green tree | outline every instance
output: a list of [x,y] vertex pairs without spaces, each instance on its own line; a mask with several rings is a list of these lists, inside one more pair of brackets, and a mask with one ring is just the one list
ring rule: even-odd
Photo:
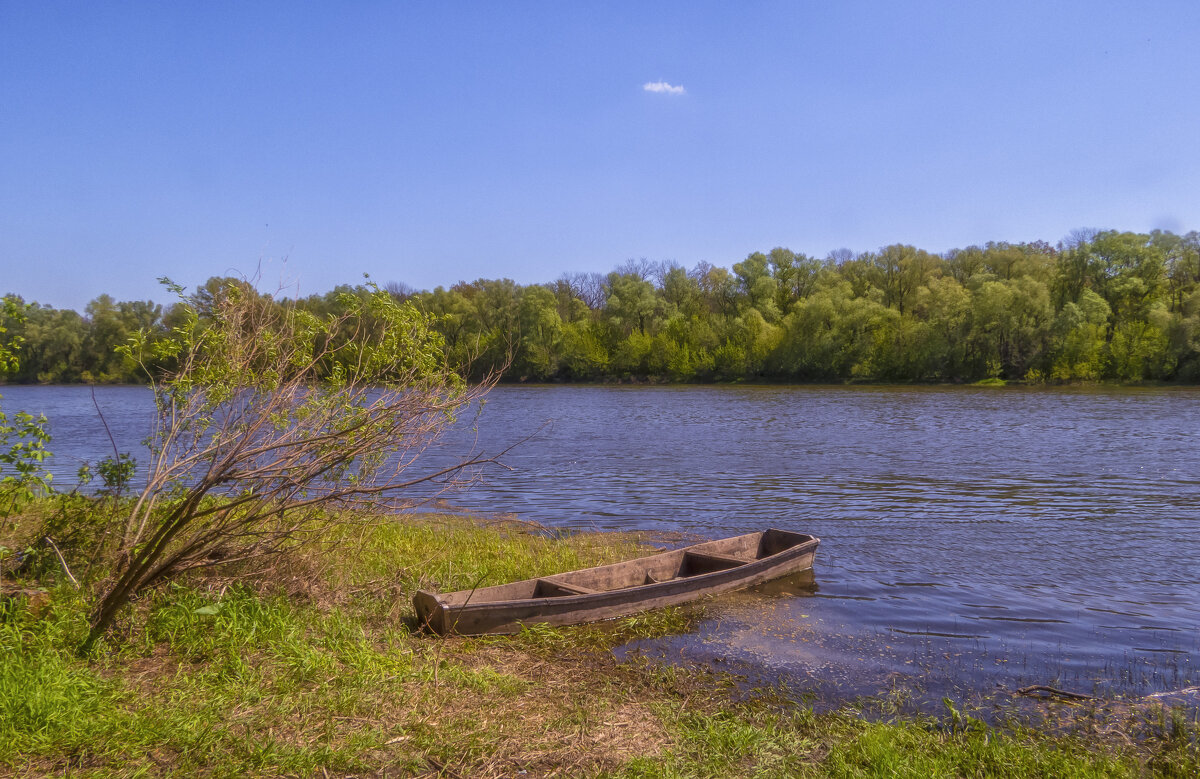
[[809,297],[796,303],[783,322],[783,331],[779,345],[767,363],[773,373],[803,380],[819,381],[875,378],[877,361],[899,317],[898,312],[871,298],[855,296],[851,282],[834,277],[824,280]]
[[767,370],[767,358],[778,349],[783,337],[783,329],[768,322],[757,308],[752,307],[726,325],[726,340],[713,352],[714,368],[722,378],[734,379],[760,375]]
[[664,273],[661,295],[666,304],[669,318],[677,312],[687,318],[699,316],[704,309],[703,295],[700,285],[694,276],[681,267],[673,266]]
[[85,370],[89,331],[88,323],[74,311],[34,305],[29,308],[26,324],[26,332],[29,344],[21,373],[22,380],[34,380],[41,383],[64,383],[81,381]]
[[609,274],[607,281],[608,293],[605,309],[606,316],[619,330],[626,337],[635,331],[642,335],[652,332],[656,318],[661,312],[661,303],[652,284],[633,273],[622,273],[614,272]]
[[555,297],[557,312],[562,322],[572,322],[591,317],[592,312],[588,305],[575,290],[568,278],[564,276],[554,282],[549,287]]
[[953,249],[946,253],[945,258],[946,269],[949,275],[962,286],[967,285],[973,277],[980,273],[984,272],[985,262],[983,250],[977,246],[971,246],[961,249]]
[[778,282],[771,272],[770,263],[766,255],[756,251],[741,262],[734,264],[733,268],[741,295],[753,308],[757,309],[764,319],[770,322],[777,322],[781,316],[778,304],[778,299],[780,292]]
[[885,247],[877,254],[869,255],[871,284],[883,292],[883,305],[895,308],[902,314],[910,309],[916,292],[932,276],[940,273],[941,262],[937,257],[911,246],[897,244]]
[[797,254],[785,248],[778,247],[768,252],[767,257],[772,276],[775,279],[778,291],[776,306],[779,311],[786,311],[792,303],[807,296],[815,287],[817,278],[823,267],[820,261],[802,254]]
[[470,300],[457,288],[448,290],[440,286],[429,292],[420,293],[410,300],[429,317],[443,337],[447,356],[451,364],[461,371],[468,372],[482,346],[481,323]]
[[1174,312],[1168,325],[1168,339],[1173,363],[1172,376],[1182,381],[1195,382],[1200,381],[1200,289],[1196,289],[1182,303],[1179,310]]
[[1165,258],[1161,249],[1145,235],[1107,231],[1098,235],[1090,246],[1098,274],[1099,292],[1109,302],[1115,321],[1146,320],[1150,310],[1165,286]]
[[513,361],[512,372],[524,379],[547,380],[557,373],[561,350],[563,324],[558,312],[557,300],[553,292],[542,286],[528,286],[521,291],[518,307],[518,328],[519,336],[516,353]]
[[1193,231],[1181,237],[1169,232],[1155,230],[1151,234],[1150,243],[1161,252],[1164,259],[1167,303],[1170,311],[1177,312],[1183,309],[1184,303],[1200,284],[1200,233]]
[[84,381],[112,382],[119,379],[124,370],[122,357],[115,350],[125,344],[133,331],[122,316],[115,301],[108,294],[102,294],[87,304],[85,311],[89,325],[89,330],[86,343],[86,353]]
[[1010,280],[1027,275],[1048,284],[1053,276],[1055,249],[1044,242],[1025,244],[994,243],[989,242],[980,254],[981,270],[1001,280]]
[[957,279],[951,276],[931,278],[926,285],[918,289],[913,313],[928,326],[923,368],[921,377],[946,381],[957,381],[967,378],[970,374],[968,355],[968,337],[970,326],[971,294]]
[[559,365],[564,378],[580,380],[592,380],[603,377],[609,372],[610,358],[603,333],[603,325],[595,321],[581,320],[564,324],[561,342],[562,352]]
[[1048,287],[1044,284],[1030,277],[1019,277],[1012,281],[986,281],[973,293],[969,340],[977,358],[985,364],[987,374],[997,373],[1007,379],[1023,379],[1030,369],[1043,370],[1053,317]]
[[727,318],[737,315],[739,306],[739,293],[737,280],[727,269],[718,267],[702,262],[697,265],[693,272],[709,313],[714,316]]
[[1169,378],[1170,364],[1169,342],[1164,327],[1165,322],[1158,316],[1168,313],[1161,308],[1153,312],[1152,321],[1127,321],[1118,323],[1114,328],[1108,345],[1111,376],[1124,381],[1136,381]]
[[1057,380],[1095,380],[1101,378],[1105,368],[1105,357],[1106,337],[1111,310],[1106,301],[1093,291],[1086,289],[1081,292],[1078,301],[1069,302],[1056,314],[1053,327],[1055,343],[1051,377]]

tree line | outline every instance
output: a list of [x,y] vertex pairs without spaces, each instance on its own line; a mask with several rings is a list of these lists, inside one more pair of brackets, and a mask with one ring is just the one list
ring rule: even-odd
[[[523,286],[506,279],[482,279],[419,292],[398,281],[386,286],[391,295],[434,317],[450,364],[477,378],[499,371],[510,381],[660,380],[677,382],[755,380],[801,381],[966,382],[993,379],[1037,382],[1108,381],[1200,382],[1200,233],[1079,230],[1062,242],[992,243],[936,254],[901,243],[858,254],[842,249],[818,259],[783,248],[753,253],[728,268],[701,263],[690,269],[671,262],[629,261],[609,273],[565,274],[553,282]],[[54,383],[143,381],[145,374],[115,351],[139,330],[167,339],[183,310],[146,301],[119,302],[101,294],[80,313],[31,303],[22,321],[5,321],[6,338],[23,338],[21,366],[9,381]],[[317,316],[340,316],[348,296],[367,296],[367,287],[344,285],[294,302]],[[202,316],[230,280],[213,277],[188,298]]]

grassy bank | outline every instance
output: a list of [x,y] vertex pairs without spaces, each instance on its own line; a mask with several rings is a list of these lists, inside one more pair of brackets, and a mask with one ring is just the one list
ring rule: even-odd
[[50,598],[7,598],[0,622],[0,774],[96,776],[584,776],[635,777],[746,776],[1195,776],[1200,760],[1187,728],[1160,727],[1158,734],[1136,742],[992,729],[967,719],[867,722],[851,710],[819,715],[766,693],[747,697],[725,676],[640,662],[617,662],[609,649],[633,638],[684,630],[699,615],[695,609],[669,610],[604,624],[566,629],[531,629],[515,637],[441,639],[415,631],[409,596],[419,585],[457,590],[627,558],[644,551],[638,538],[617,534],[583,534],[552,540],[515,523],[482,525],[456,517],[395,521],[277,561],[267,570],[207,573],[165,588],[139,601],[95,659],[82,659],[74,652],[86,632],[86,609],[78,590],[52,576],[19,585],[48,589]]

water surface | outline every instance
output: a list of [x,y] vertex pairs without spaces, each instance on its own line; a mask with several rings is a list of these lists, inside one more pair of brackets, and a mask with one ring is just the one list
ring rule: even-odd
[[[1190,389],[1102,389],[556,386],[499,388],[491,394],[478,426],[478,446],[489,453],[532,435],[505,458],[512,470],[492,470],[484,482],[452,499],[466,509],[505,512],[561,528],[681,530],[712,538],[772,526],[816,534],[823,539],[812,581],[784,583],[769,591],[718,598],[696,636],[638,647],[647,653],[729,664],[807,689],[835,689],[838,694],[875,693],[905,679],[935,698],[948,690],[970,692],[1040,683],[1109,695],[1135,696],[1197,684],[1200,640],[1200,391]],[[86,387],[4,387],[4,408],[43,411],[52,419],[55,480],[69,484],[79,462],[113,452]],[[96,396],[120,449],[136,452],[149,430],[150,398],[143,388],[98,388]],[[433,453],[432,463],[474,440],[475,431],[462,431]]]

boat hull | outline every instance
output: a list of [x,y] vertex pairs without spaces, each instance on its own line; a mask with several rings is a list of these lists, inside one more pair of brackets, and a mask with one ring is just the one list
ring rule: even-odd
[[703,597],[743,588],[812,568],[819,538],[775,529],[701,544],[620,563],[470,591],[440,594],[420,590],[413,598],[419,622],[440,634],[457,633],[465,635],[512,633],[529,624],[567,625],[609,619],[687,602]]

